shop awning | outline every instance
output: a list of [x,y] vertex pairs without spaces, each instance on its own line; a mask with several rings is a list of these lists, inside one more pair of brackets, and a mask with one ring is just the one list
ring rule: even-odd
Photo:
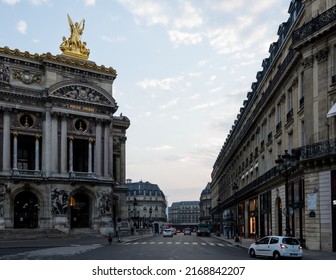
[[327,116],[327,118],[332,117],[336,115],[336,102],[332,107],[327,114],[326,118]]

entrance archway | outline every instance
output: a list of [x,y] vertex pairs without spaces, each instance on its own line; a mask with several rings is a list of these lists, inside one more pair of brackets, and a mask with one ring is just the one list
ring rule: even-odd
[[83,228],[90,227],[90,198],[84,193],[76,193],[70,198],[71,216],[71,228]]
[[16,195],[16,196],[14,200],[14,228],[37,228],[38,226],[38,200],[36,196],[36,195],[29,191],[23,191]]

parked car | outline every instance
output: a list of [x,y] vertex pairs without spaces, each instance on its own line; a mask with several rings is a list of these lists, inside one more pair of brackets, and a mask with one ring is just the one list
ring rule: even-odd
[[191,235],[191,229],[189,228],[185,228],[184,231],[184,235]]
[[266,236],[255,242],[251,244],[248,250],[248,254],[252,257],[261,256],[266,257],[270,257],[275,259],[284,258],[291,258],[302,259],[303,255],[303,249],[298,239],[294,237],[284,236]]
[[163,230],[163,237],[173,237],[173,232],[171,228],[167,228]]

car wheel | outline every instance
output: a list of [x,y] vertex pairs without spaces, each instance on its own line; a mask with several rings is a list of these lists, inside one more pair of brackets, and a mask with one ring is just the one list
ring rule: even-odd
[[279,252],[278,251],[274,251],[273,254],[273,259],[280,259],[281,256]]
[[256,256],[254,249],[250,249],[249,253],[250,257],[255,258]]

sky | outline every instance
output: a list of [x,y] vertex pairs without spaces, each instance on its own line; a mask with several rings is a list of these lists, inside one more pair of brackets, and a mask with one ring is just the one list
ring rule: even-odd
[[86,42],[90,53],[89,59],[97,64],[115,68],[118,76],[113,85],[113,95],[119,107],[116,115],[122,114],[130,119],[131,125],[127,131],[126,152],[126,177],[134,182],[142,180],[157,184],[165,195],[169,206],[174,202],[199,200],[201,192],[211,180],[212,168],[252,84],[256,79],[257,72],[261,70],[262,59],[269,57],[269,45],[278,39],[277,32],[280,24],[287,21],[289,17],[288,10],[291,0],[94,0],[0,0],[0,14],[3,26],[0,32],[0,46],[36,54],[50,53],[54,55],[61,54],[59,47],[63,36],[70,37],[70,30],[67,18],[68,13],[74,23],[85,19],[85,27],[81,40]]

